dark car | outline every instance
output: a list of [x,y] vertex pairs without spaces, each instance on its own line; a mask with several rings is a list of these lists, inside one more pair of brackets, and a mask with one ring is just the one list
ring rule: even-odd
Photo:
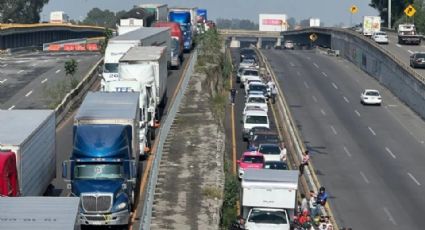
[[256,60],[256,52],[252,49],[248,48],[244,48],[240,50],[240,60],[241,62],[244,58],[251,57],[255,57]]
[[410,66],[414,68],[421,67],[425,67],[425,52],[417,52],[419,53],[415,53],[410,56]]
[[252,135],[253,137],[256,133],[261,132],[267,132],[271,131],[271,129],[264,127],[254,127],[250,129],[249,134],[249,138],[244,138],[245,142],[246,141],[252,138]]
[[285,162],[279,161],[266,161],[264,164],[263,168],[266,169],[284,170],[288,170],[289,169],[287,164]]
[[277,144],[281,142],[277,133],[273,131],[268,131],[266,132],[258,132],[250,137],[248,143],[248,148],[253,148],[254,146],[255,150],[257,150],[260,144],[264,144],[266,143],[273,144]]

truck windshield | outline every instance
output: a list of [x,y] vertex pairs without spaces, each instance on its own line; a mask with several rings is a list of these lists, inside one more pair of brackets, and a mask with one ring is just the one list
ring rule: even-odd
[[74,178],[77,179],[90,179],[94,180],[109,179],[118,179],[123,178],[123,167],[122,163],[106,164],[97,163],[95,164],[90,164],[84,163],[86,164],[76,164],[74,168]]
[[252,211],[248,219],[248,222],[253,222],[259,224],[287,224],[288,222],[285,211],[277,211],[257,210],[252,210]]
[[182,31],[187,32],[185,31],[190,31],[190,24],[181,24],[180,27]]
[[247,116],[246,121],[246,123],[251,124],[266,124],[268,123],[267,118],[267,116]]
[[105,63],[104,66],[104,72],[107,73],[118,73],[118,63]]

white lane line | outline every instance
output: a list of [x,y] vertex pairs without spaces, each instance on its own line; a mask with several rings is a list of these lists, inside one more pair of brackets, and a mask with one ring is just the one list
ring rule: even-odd
[[322,109],[321,108],[321,112],[323,116],[326,116],[326,112]]
[[349,103],[349,102],[348,98],[344,96],[345,97],[343,97],[346,102]]
[[7,67],[8,65],[9,64],[6,64],[2,65],[2,67]]
[[301,73],[298,71],[295,73],[299,76],[301,76]]
[[376,134],[372,128],[370,127],[368,127],[369,131],[375,136],[376,136]]
[[324,72],[322,72],[322,75],[326,77],[329,76]]
[[361,116],[359,112],[356,110],[353,111],[357,114],[356,115],[360,117]]
[[34,67],[37,66],[37,63],[35,63],[30,66]]
[[312,97],[315,102],[318,102],[317,98],[313,95]]
[[387,147],[385,147],[385,150],[390,154],[392,158],[396,159],[396,157],[394,153],[392,153],[392,151]]
[[410,178],[419,186],[421,186],[420,182],[409,172],[407,173]]
[[338,89],[337,85],[336,84],[332,82],[333,87],[336,89]]
[[57,69],[55,73],[57,74],[62,71],[59,69],[58,70]]
[[319,68],[319,66],[315,63],[312,64],[317,68]]
[[309,60],[311,60],[311,58],[307,56],[306,58]]
[[400,44],[396,44],[397,47],[401,48],[402,46]]
[[309,89],[309,86],[305,80],[304,83],[305,88]]
[[9,110],[13,110],[11,109],[15,108],[15,105],[13,105],[9,108],[7,109]]
[[344,148],[343,146],[344,150],[347,155],[347,156],[352,157],[352,155],[346,147],[344,145]]
[[0,80],[0,84],[2,84],[8,80],[9,79],[5,79],[1,81]]
[[19,70],[17,73],[19,74],[25,71],[23,70]]
[[360,170],[360,174],[365,182],[368,184],[371,182],[367,179],[367,178],[365,174],[361,171]]
[[388,220],[392,223],[394,224],[392,225],[397,225],[397,224],[394,219],[390,212],[389,211],[385,206],[383,209],[388,218]]
[[406,50],[411,54],[415,53],[414,52],[410,50]]
[[331,127],[332,131],[336,136],[337,134],[337,133],[336,129],[332,126]]
[[46,59],[42,62],[48,62],[48,60]]
[[28,92],[25,96],[26,97],[30,96],[33,92],[32,90]]
[[40,82],[42,83],[40,84],[43,84],[47,81],[49,80],[46,78]]
[[290,66],[293,67],[295,66],[295,64],[291,62],[290,61]]

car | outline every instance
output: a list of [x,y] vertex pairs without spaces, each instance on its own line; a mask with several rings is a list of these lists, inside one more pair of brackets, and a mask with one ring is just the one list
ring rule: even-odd
[[243,87],[245,90],[245,94],[248,94],[247,88],[248,89],[250,84],[253,83],[262,83],[262,81],[260,77],[256,76],[249,76],[245,78],[245,80],[244,87]]
[[240,79],[241,75],[245,69],[244,67],[239,67],[236,73],[236,82],[239,83],[240,83]]
[[287,49],[294,49],[294,42],[290,40],[286,40],[284,43],[284,48]]
[[257,68],[259,67],[255,60],[256,59],[243,59],[242,62],[239,63],[239,67],[250,68]]
[[371,37],[373,41],[374,40],[376,43],[383,44],[387,44],[389,43],[388,36],[385,32],[381,31],[377,31],[379,32],[374,32]]
[[270,129],[270,126],[269,119],[266,111],[258,111],[256,110],[252,111],[248,110],[245,114],[243,114],[241,122],[242,122],[242,136],[245,141],[250,135],[251,129],[255,127],[261,127],[265,128]]
[[243,70],[240,76],[240,87],[243,88],[245,83],[246,79],[247,78],[251,76],[256,77],[256,79],[260,79],[259,73],[258,70],[250,68],[247,68]]
[[282,170],[289,170],[289,168],[287,164],[287,163],[280,161],[265,161],[263,168],[265,169]]
[[367,105],[368,104],[374,104],[381,105],[382,102],[382,98],[378,90],[372,89],[366,89],[361,93],[360,97],[360,100],[361,104]]
[[248,143],[248,147],[251,151],[252,150],[255,148],[255,150],[258,150],[260,145],[263,144],[279,144],[280,142],[279,136],[276,132],[272,131],[268,131],[270,132],[258,132],[254,135],[250,136]]
[[265,111],[268,112],[267,98],[265,96],[261,95],[255,95],[250,94],[252,95],[248,95],[246,99],[245,106],[257,106],[261,108]]
[[264,84],[260,81],[260,82],[255,81],[253,82],[247,82],[248,84],[246,88],[245,86],[245,91],[247,95],[251,93],[252,92],[258,92],[262,93],[263,96],[267,97],[268,95],[268,86]]
[[280,157],[281,149],[278,143],[261,143],[258,148],[258,151],[263,154],[264,158],[266,162],[271,161],[281,161]]
[[243,111],[243,115],[244,115],[248,112],[246,111],[264,111],[265,113],[264,109],[260,108],[262,107],[249,105],[247,106],[245,106]]
[[414,68],[421,67],[425,67],[425,52],[416,52],[418,53],[413,53],[410,57],[410,66]]
[[264,166],[264,155],[257,151],[245,151],[239,160],[237,160],[238,168],[238,176],[241,180],[242,178],[245,170],[249,168],[254,169],[262,169]]
[[242,48],[240,51],[240,60],[241,62],[244,58],[249,57],[256,57],[256,53],[255,50],[248,48]]

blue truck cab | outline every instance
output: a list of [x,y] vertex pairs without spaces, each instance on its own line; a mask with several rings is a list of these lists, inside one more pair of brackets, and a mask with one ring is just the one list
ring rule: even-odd
[[140,124],[139,97],[138,93],[127,93],[89,92],[82,104],[74,120],[73,135],[73,148],[70,160],[64,162],[62,174],[68,183],[68,187],[71,191],[70,195],[81,198],[81,204],[78,220],[81,225],[128,225],[135,198],[135,188],[138,169],[139,149],[138,136]]
[[193,46],[193,42],[194,36],[192,32],[193,30],[191,20],[191,16],[190,12],[176,11],[170,11],[169,14],[169,21],[174,22],[180,23],[180,27],[183,33],[184,43],[184,51],[187,51],[186,52],[191,50]]

